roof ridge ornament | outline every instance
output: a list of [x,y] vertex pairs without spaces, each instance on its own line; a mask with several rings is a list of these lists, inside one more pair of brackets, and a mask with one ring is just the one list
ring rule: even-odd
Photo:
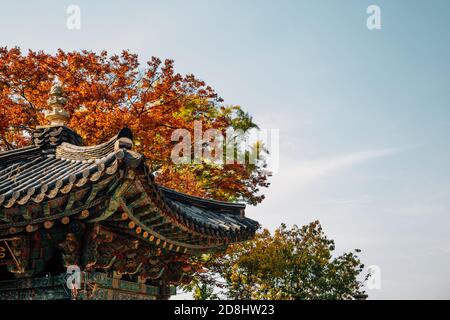
[[50,121],[50,126],[65,126],[68,122],[70,118],[69,113],[63,109],[67,102],[68,101],[64,94],[63,88],[61,83],[57,77],[56,77],[53,85],[50,90],[49,94],[49,98],[47,101],[48,106],[52,107],[52,111],[51,111],[45,115],[46,120]]

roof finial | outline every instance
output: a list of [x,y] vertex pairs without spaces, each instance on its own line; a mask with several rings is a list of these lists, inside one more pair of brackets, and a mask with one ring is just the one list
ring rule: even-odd
[[52,111],[51,111],[44,117],[49,121],[50,121],[52,126],[62,126],[66,125],[69,119],[69,113],[63,109],[64,106],[67,102],[67,98],[64,97],[63,89],[61,83],[56,76],[54,84],[51,88],[49,95],[49,99],[47,100],[47,104],[52,107]]

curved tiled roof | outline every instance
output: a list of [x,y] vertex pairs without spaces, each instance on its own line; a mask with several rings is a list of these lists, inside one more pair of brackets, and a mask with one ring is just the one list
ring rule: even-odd
[[[81,147],[82,141],[72,130],[65,127],[51,129],[46,128],[40,132],[34,133],[34,146],[16,150],[0,153],[0,160],[2,164],[0,168],[0,205],[6,208],[10,208],[15,205],[23,205],[30,201],[38,203],[47,198],[54,198],[59,192],[66,194],[74,187],[81,187],[89,181],[97,181],[101,174],[114,174],[117,169],[117,157],[120,153],[100,145],[100,148]],[[113,146],[118,136],[103,144]],[[90,151],[81,152],[85,149],[90,150],[97,150],[95,158]],[[75,142],[79,145],[71,144],[64,141]]]
[[[149,172],[143,156],[132,150],[132,132],[126,128],[121,130],[118,134],[103,144],[92,146],[85,146],[80,136],[65,126],[57,126],[38,129],[33,134],[33,145],[25,148],[4,152],[0,152],[0,212],[11,208],[24,207],[69,194],[87,185],[93,185],[118,174],[118,170],[124,171],[129,170],[136,171],[146,184],[148,189],[156,193],[157,203],[162,215],[160,225],[165,223],[165,215],[176,217],[169,221],[179,221],[179,225],[170,227],[169,236],[175,227],[184,228],[207,238],[211,236],[218,238],[226,237],[235,241],[246,239],[253,236],[258,226],[257,222],[244,217],[245,205],[197,198],[156,185],[153,177]],[[146,208],[141,216],[148,213]],[[121,179],[125,179],[122,173]],[[162,235],[166,233],[158,231]]]
[[257,222],[248,218],[244,217],[245,204],[237,203],[231,203],[200,198],[184,194],[171,189],[159,186],[165,200],[169,207],[188,216],[198,225],[215,230],[218,230],[227,233],[239,232],[250,233],[254,233],[259,226]]

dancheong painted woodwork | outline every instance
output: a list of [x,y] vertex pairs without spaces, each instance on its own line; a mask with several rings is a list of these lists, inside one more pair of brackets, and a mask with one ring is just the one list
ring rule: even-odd
[[[65,125],[69,116],[62,108],[66,101],[60,86],[55,85],[50,94],[49,102],[54,111],[48,115],[51,125],[38,127],[32,134],[32,144],[24,148],[0,152],[0,299],[166,299],[175,293],[175,285],[189,280],[189,266],[186,261],[189,256],[225,249],[231,243],[246,240],[254,236],[258,223],[244,216],[245,205],[202,199],[177,192],[157,185],[143,155],[133,151],[133,133],[126,127],[104,144],[86,147],[81,137]],[[66,269],[70,266],[78,266],[81,271],[78,275],[81,282],[80,290],[68,289]]]

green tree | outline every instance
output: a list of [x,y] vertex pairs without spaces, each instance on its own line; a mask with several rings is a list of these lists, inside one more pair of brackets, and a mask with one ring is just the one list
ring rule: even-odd
[[253,240],[230,246],[225,254],[219,255],[206,255],[193,262],[203,265],[205,269],[195,274],[190,284],[183,287],[187,291],[194,292],[194,299],[212,299],[223,297],[230,299],[362,299],[367,297],[363,289],[363,281],[359,280],[364,267],[357,255],[361,250],[356,250],[334,257],[333,252],[335,248],[334,241],[327,238],[318,220],[300,228],[296,226],[289,229],[283,224],[272,234],[267,230],[261,230]]

